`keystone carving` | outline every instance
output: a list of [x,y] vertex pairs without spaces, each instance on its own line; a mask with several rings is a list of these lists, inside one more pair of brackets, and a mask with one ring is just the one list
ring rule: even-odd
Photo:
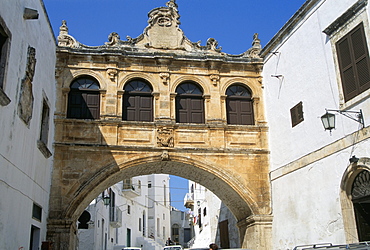
[[114,81],[116,76],[118,72],[116,69],[110,68],[108,70],[107,68],[107,73],[108,75],[112,82],[113,81]]
[[220,76],[215,74],[211,74],[213,75],[210,75],[210,78],[214,86],[218,86],[217,85],[220,79]]
[[168,73],[163,72],[161,73],[160,74],[160,78],[161,78],[164,85],[167,85],[169,80],[170,74]]
[[170,129],[166,127],[162,127],[157,129],[157,145],[160,147],[174,147],[173,129]]
[[164,150],[161,155],[161,160],[164,161],[169,161],[170,160],[168,151],[166,150]]

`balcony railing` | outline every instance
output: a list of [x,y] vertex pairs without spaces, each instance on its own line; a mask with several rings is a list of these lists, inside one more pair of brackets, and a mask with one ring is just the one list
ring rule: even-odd
[[184,198],[184,206],[187,208],[192,208],[194,205],[194,193],[187,193]]
[[122,226],[122,212],[119,207],[115,206],[116,207],[110,207],[109,214],[110,221],[110,225],[115,228],[118,228]]

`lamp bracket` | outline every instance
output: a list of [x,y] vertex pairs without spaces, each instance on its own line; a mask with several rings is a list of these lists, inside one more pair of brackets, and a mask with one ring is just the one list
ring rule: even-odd
[[361,108],[360,111],[348,111],[340,110],[326,109],[326,111],[336,112],[340,114],[361,124],[363,129],[365,127],[363,115]]

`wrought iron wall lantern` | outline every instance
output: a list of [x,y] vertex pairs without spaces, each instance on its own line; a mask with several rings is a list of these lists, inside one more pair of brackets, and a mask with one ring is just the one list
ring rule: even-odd
[[360,128],[364,128],[365,127],[362,110],[358,111],[348,111],[336,110],[326,109],[326,113],[320,117],[323,124],[325,130],[329,130],[331,133],[331,130],[335,129],[335,114],[329,112],[336,112],[349,118],[361,124],[363,126]]
[[106,206],[108,206],[110,203],[111,199],[109,195],[103,195],[103,193],[100,197],[99,195],[97,199],[96,198],[96,203],[100,201],[101,200],[103,200],[103,204]]

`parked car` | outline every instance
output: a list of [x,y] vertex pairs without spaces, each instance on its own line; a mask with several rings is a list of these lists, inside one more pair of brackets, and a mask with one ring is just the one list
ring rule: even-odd
[[142,248],[138,247],[127,247],[123,245],[118,245],[114,246],[113,250],[142,250]]
[[166,246],[162,249],[165,250],[183,250],[182,246],[180,245],[172,245],[170,246]]

